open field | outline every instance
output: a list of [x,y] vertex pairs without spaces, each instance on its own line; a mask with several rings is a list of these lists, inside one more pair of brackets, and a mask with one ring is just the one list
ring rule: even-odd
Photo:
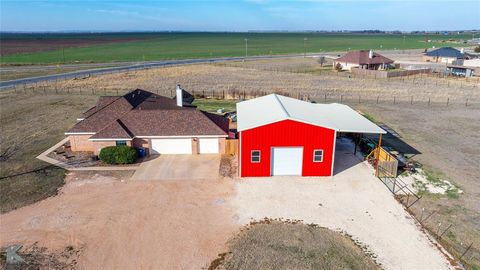
[[423,153],[413,158],[423,164],[427,169],[456,184],[464,191],[458,198],[434,194],[425,194],[412,210],[417,217],[421,217],[421,209],[425,207],[424,218],[434,212],[425,225],[434,232],[445,230],[448,226],[452,226],[444,241],[458,250],[457,256],[466,249],[469,244],[473,243],[471,250],[463,257],[471,265],[471,269],[478,269],[480,265],[480,188],[478,181],[480,170],[478,163],[480,159],[480,137],[478,133],[480,129],[480,108],[444,108],[440,107],[430,108],[407,105],[402,106],[370,105],[353,105],[361,110],[370,114],[378,121],[386,123],[397,131],[410,144]]
[[[301,53],[307,52],[314,53],[330,51],[342,51],[360,49],[406,49],[439,47],[449,45],[463,46],[459,41],[472,38],[469,34],[451,35],[447,36],[441,35],[365,34],[283,33],[122,33],[115,34],[105,34],[105,38],[98,34],[62,35],[50,35],[43,37],[36,35],[16,35],[1,34],[2,52],[1,64],[38,64],[134,61],[217,57],[240,56],[245,56],[245,38],[248,38],[248,55],[267,55]],[[38,48],[39,52],[32,52],[32,47]],[[304,38],[308,39],[304,47]],[[73,40],[80,40],[77,45]],[[432,41],[427,43],[428,38]],[[453,38],[454,42],[448,40]]]
[[[12,94],[1,92],[0,97],[0,111],[1,135],[0,146],[2,157],[0,164],[0,212],[6,212],[43,199],[57,193],[57,189],[63,185],[65,170],[55,167],[47,167],[47,164],[35,158],[39,154],[44,151],[64,137],[63,132],[73,124],[77,116],[88,107],[96,103],[96,96],[85,97],[20,94]],[[5,178],[4,177],[18,174],[18,176]]]
[[[428,102],[446,105],[447,101],[451,104],[480,104],[480,83],[478,78],[469,79],[441,78],[426,75],[383,79],[369,79],[355,78],[344,72],[338,73],[327,68],[321,68],[316,59],[308,58],[295,58],[291,59],[247,61],[249,62],[232,62],[219,65],[202,64],[145,70],[72,80],[44,83],[37,85],[37,90],[43,91],[44,87],[51,90],[56,88],[61,92],[89,94],[93,92],[120,93],[138,88],[152,91],[162,95],[173,96],[176,84],[181,84],[183,88],[199,96],[226,98],[246,98],[275,92],[287,94],[300,98],[305,97],[324,102],[370,102],[384,104],[398,104],[404,102],[428,106]],[[18,90],[23,92],[23,85]]]
[[38,34],[30,33],[26,34],[22,33],[2,33],[0,37],[2,44],[0,48],[0,55],[2,56],[23,53],[41,52],[44,51],[61,50],[66,48],[83,47],[101,44],[116,43],[121,43],[152,38],[152,36],[146,33],[61,33],[53,34],[55,33]]
[[325,228],[299,223],[290,223],[275,221],[265,221],[248,226],[238,235],[230,241],[228,251],[225,257],[215,269],[237,270],[264,269],[322,269],[327,270],[331,269],[372,270],[381,268],[354,243],[351,239],[338,233]]

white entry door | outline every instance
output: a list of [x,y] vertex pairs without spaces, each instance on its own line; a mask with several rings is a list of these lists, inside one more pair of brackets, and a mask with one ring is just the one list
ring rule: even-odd
[[219,139],[217,138],[200,138],[199,141],[199,153],[202,154],[215,153],[219,153]]
[[271,165],[272,163],[271,175],[302,175],[303,151],[303,147],[273,147],[272,150]]
[[186,139],[181,138],[183,139],[152,139],[152,143],[151,148],[152,149],[154,153],[161,154],[192,154],[192,143],[190,138]]

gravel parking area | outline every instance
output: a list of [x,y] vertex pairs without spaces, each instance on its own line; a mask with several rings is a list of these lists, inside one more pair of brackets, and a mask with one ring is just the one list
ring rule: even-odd
[[219,179],[147,181],[131,180],[132,172],[75,172],[70,174],[59,195],[0,216],[0,246],[15,244],[29,245],[34,243],[53,251],[64,250],[68,245],[83,250],[78,259],[78,267],[82,269],[197,269],[207,266],[218,254],[226,249],[225,244],[240,228],[254,219],[273,218],[296,219],[347,233],[375,254],[377,261],[386,269],[451,269],[446,258],[420,229],[382,183],[373,176],[373,169],[351,154],[353,149],[339,139],[336,157],[337,172],[334,177],[314,178],[286,177],[235,179]]
[[236,196],[233,203],[239,217],[240,223],[246,223],[252,220],[264,219],[264,217],[302,220],[307,223],[314,223],[331,229],[345,232],[364,245],[377,256],[377,261],[386,269],[453,269],[444,255],[436,248],[434,244],[405,211],[383,184],[373,175],[373,171],[366,162],[362,162],[352,155],[353,150],[344,144],[341,148],[345,150],[341,154],[336,152],[336,164],[343,162],[356,165],[337,173],[334,177],[324,178],[281,177],[269,178],[256,178],[244,179],[236,183]]

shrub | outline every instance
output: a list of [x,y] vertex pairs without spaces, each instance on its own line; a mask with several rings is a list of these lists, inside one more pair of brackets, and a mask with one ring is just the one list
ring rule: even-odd
[[137,153],[135,149],[131,147],[125,145],[121,145],[119,146],[109,146],[101,149],[99,156],[100,160],[108,164],[129,164],[134,163],[137,157]]

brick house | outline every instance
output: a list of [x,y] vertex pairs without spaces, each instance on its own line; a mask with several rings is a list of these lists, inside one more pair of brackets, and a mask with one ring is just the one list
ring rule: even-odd
[[394,61],[384,56],[374,52],[371,50],[362,50],[358,51],[353,51],[346,54],[338,58],[333,61],[333,68],[335,69],[339,64],[342,70],[351,70],[352,68],[356,68],[372,70],[381,70],[389,68],[394,62]]
[[66,134],[69,138],[72,151],[89,151],[98,154],[103,147],[117,145],[127,145],[136,148],[144,148],[147,154],[190,154],[221,153],[225,152],[225,140],[228,135],[228,120],[222,116],[202,111],[191,105],[193,97],[177,85],[176,97],[173,99],[138,89],[121,96],[101,96],[96,105],[82,114],[78,121]]

